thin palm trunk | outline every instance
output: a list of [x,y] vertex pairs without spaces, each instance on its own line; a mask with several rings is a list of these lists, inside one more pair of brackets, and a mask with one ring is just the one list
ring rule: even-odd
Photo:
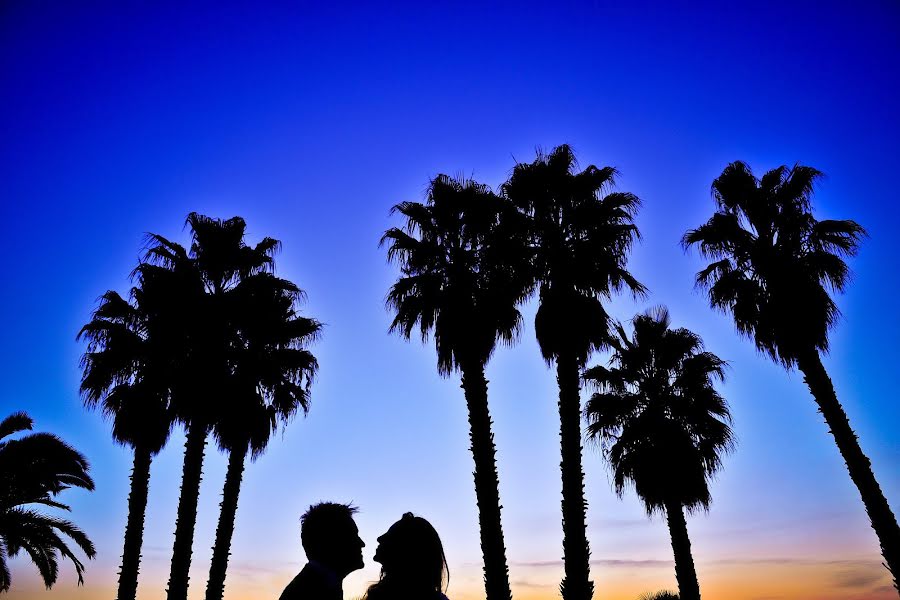
[[590,551],[586,533],[586,503],[584,491],[584,477],[582,465],[581,427],[580,376],[578,363],[573,355],[560,355],[557,360],[557,376],[559,391],[560,435],[561,445],[562,510],[564,578],[559,588],[565,600],[591,600],[595,586],[590,579],[589,564]]
[[681,600],[701,600],[699,585],[691,550],[691,546],[682,506],[676,502],[667,502],[665,506],[668,525],[669,528],[675,563],[676,578],[679,588],[679,596]]
[[187,600],[193,538],[197,515],[197,508],[207,433],[206,428],[196,423],[188,425],[183,468],[181,491],[177,513],[176,526],[170,575],[167,592],[167,600]]
[[475,465],[474,479],[479,518],[480,538],[484,561],[485,592],[487,600],[511,600],[511,593],[502,526],[498,476],[496,464],[496,451],[491,430],[492,424],[488,406],[487,385],[483,365],[475,363],[462,367],[462,387],[467,402],[470,431],[471,449]]
[[206,600],[221,600],[224,592],[224,588],[231,543],[235,525],[236,514],[246,456],[248,449],[247,444],[243,444],[241,449],[231,451],[223,491],[219,521],[217,527],[206,595]]
[[135,447],[132,473],[130,477],[131,482],[128,500],[128,515],[125,532],[122,560],[118,583],[117,600],[135,600],[140,562],[151,465],[152,458],[151,453],[147,448]]
[[851,427],[847,416],[837,398],[831,381],[816,350],[812,350],[798,358],[798,367],[803,373],[806,382],[847,466],[851,479],[858,489],[873,528],[879,540],[886,567],[890,571],[894,581],[894,587],[900,591],[900,527],[873,473],[870,461],[863,452],[859,444],[858,439]]

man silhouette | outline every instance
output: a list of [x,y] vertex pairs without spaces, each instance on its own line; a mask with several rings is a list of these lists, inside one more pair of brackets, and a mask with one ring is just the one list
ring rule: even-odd
[[362,548],[366,545],[360,538],[353,516],[358,509],[350,504],[323,502],[311,506],[301,517],[301,540],[308,562],[288,585],[280,596],[280,600],[343,600],[342,580],[350,573],[363,567]]

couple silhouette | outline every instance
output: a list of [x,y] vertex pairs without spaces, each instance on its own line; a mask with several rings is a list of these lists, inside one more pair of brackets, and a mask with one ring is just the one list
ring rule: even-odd
[[[312,506],[301,516],[301,540],[308,562],[283,591],[279,600],[343,600],[342,581],[348,574],[363,567],[362,549],[365,545],[353,518],[358,509],[350,504],[323,502]],[[443,592],[449,576],[446,560],[440,539],[436,531],[428,521],[411,513],[406,513],[379,538],[374,560],[382,565],[380,579],[368,588],[363,600],[448,600]]]

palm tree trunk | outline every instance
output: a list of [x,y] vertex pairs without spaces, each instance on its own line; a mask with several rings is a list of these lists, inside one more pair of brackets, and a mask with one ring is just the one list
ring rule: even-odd
[[860,447],[857,437],[851,427],[847,416],[837,398],[831,381],[816,350],[812,350],[798,357],[798,365],[810,390],[847,466],[851,478],[858,489],[873,528],[879,540],[885,563],[893,578],[895,589],[900,590],[900,527],[873,473],[870,462]]
[[222,600],[229,556],[239,496],[247,451],[247,444],[243,444],[241,448],[230,452],[229,461],[223,491],[219,521],[217,527],[206,595],[206,600]]
[[188,425],[182,480],[177,516],[170,575],[167,591],[167,600],[187,600],[187,596],[194,530],[196,522],[199,493],[207,433],[207,429],[203,426],[195,423]]
[[560,437],[561,443],[562,510],[564,577],[559,588],[564,600],[591,600],[595,586],[590,579],[589,557],[590,553],[586,532],[586,502],[584,492],[584,476],[582,466],[580,380],[579,366],[575,357],[570,355],[560,355],[557,360],[557,378],[559,390]]
[[682,506],[676,502],[666,502],[665,506],[675,563],[676,578],[679,586],[679,596],[681,600],[701,600],[698,580],[692,555],[690,542]]
[[484,561],[485,592],[487,600],[512,600],[501,519],[501,507],[499,497],[499,483],[496,462],[496,451],[491,429],[492,425],[488,404],[487,387],[483,364],[474,362],[462,367],[462,387],[467,402],[471,449],[475,465],[474,478],[477,504],[479,515],[480,538]]
[[117,600],[135,600],[140,562],[146,508],[147,504],[150,470],[152,458],[151,453],[147,448],[135,447],[132,473],[130,477],[130,491],[128,499],[128,515],[124,538],[124,544],[121,568],[119,574]]

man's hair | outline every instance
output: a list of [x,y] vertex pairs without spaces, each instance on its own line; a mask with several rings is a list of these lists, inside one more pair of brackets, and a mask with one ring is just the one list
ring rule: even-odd
[[326,548],[332,543],[334,530],[350,520],[358,512],[358,508],[349,503],[345,504],[332,502],[321,502],[310,506],[301,517],[301,543],[309,559],[316,559],[321,555],[321,551]]

